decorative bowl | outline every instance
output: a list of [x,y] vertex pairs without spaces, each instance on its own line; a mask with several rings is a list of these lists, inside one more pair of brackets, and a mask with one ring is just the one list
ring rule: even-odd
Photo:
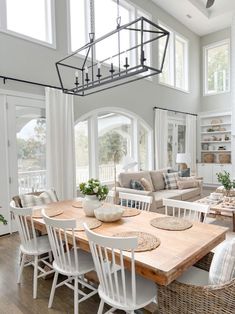
[[121,218],[124,211],[124,209],[118,206],[112,205],[106,206],[108,205],[104,206],[98,208],[94,210],[95,217],[99,220],[103,222],[113,222],[118,220]]

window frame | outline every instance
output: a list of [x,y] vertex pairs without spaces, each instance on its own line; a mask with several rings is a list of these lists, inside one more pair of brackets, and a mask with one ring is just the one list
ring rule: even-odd
[[[152,19],[152,15],[141,7],[136,5],[132,2],[128,0],[124,0],[120,5],[124,7],[126,9],[130,11],[130,18],[134,20],[137,18],[139,12],[142,12],[142,15],[146,17],[151,20]],[[72,45],[71,26],[70,5],[70,0],[69,0],[65,2],[67,6],[66,8],[67,12],[67,36],[68,40],[67,45],[68,43],[67,50],[68,54],[72,54],[74,52],[72,49]],[[90,5],[86,4],[85,11],[86,11],[85,16],[85,29],[87,41],[87,44],[89,40],[88,35],[88,31],[90,28],[90,15],[89,6]],[[77,53],[74,57],[80,58],[84,58],[84,55]],[[104,62],[102,65],[108,68],[111,67],[109,63]],[[153,53],[151,48],[150,51],[150,58],[152,61],[153,57],[152,59]],[[148,77],[144,79],[146,79],[152,81],[152,77]],[[94,50],[94,57],[96,60],[96,53]],[[95,9],[93,19],[95,22]],[[88,57],[88,61],[92,58]],[[114,68],[116,68],[117,70],[117,68],[114,64]],[[117,1],[113,0],[111,1],[115,2]],[[133,41],[132,37],[130,41]],[[139,56],[135,56],[135,60],[137,57]],[[136,37],[133,39],[136,40]],[[80,48],[82,47],[78,47],[78,49]]]
[[0,32],[14,37],[28,41],[34,43],[54,49],[56,49],[56,32],[55,11],[55,0],[49,0],[50,2],[50,6],[51,10],[46,9],[48,12],[49,10],[48,15],[46,19],[46,29],[48,26],[48,16],[50,16],[51,24],[50,22],[51,26],[48,27],[52,29],[51,30],[51,43],[46,41],[40,40],[24,34],[18,33],[18,32],[7,29],[6,12],[6,1],[8,0],[0,0],[0,12],[2,12],[2,14],[0,14],[0,17],[2,21],[2,23],[0,23]]
[[[88,139],[89,153],[88,151],[89,159],[88,163],[89,167],[89,177],[99,178],[98,141],[98,116],[103,113],[115,113],[120,114],[126,117],[131,120],[131,149],[132,153],[131,155],[138,163],[138,171],[140,168],[140,163],[139,140],[139,130],[141,123],[148,132],[148,143],[149,149],[148,162],[148,166],[149,170],[153,169],[154,158],[153,153],[153,144],[154,146],[153,137],[153,129],[140,117],[134,113],[124,109],[115,107],[103,107],[105,108],[97,109],[93,110],[83,115],[77,119],[74,123],[74,128],[79,122],[87,120],[88,122]],[[109,184],[113,184],[113,181],[105,181],[102,183]]]
[[[203,47],[203,92],[203,96],[210,96],[222,94],[231,92],[231,42],[229,38],[226,38],[226,39],[219,41],[214,42],[204,46]],[[220,91],[210,92],[208,94],[208,50],[214,48],[224,45],[224,44],[228,44],[228,53],[229,51],[228,60],[228,90],[224,91]]]
[[[168,49],[170,49],[170,56],[169,60],[170,64],[170,70],[173,71],[170,75],[173,82],[173,84],[162,82],[161,79],[160,75],[158,75],[158,84],[186,93],[190,93],[190,82],[189,77],[190,79],[189,62],[189,51],[190,41],[183,35],[175,31],[167,25],[159,20],[158,21],[158,25],[164,28],[170,32],[170,37],[167,50]],[[176,39],[177,37],[183,42],[185,43],[184,49],[185,51],[184,68],[185,82],[186,88],[181,88],[176,86]],[[158,43],[158,58],[159,56],[159,41]],[[159,63],[159,58],[158,61]]]

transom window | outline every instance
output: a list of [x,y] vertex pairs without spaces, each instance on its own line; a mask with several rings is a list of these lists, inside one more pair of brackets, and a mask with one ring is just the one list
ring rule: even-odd
[[[189,78],[188,71],[188,40],[171,30],[165,25],[160,24],[158,25],[169,31],[170,36],[166,53],[165,60],[162,73],[159,76],[159,82],[172,87],[178,89],[185,91],[188,91],[188,76]],[[159,39],[159,63],[162,58],[164,51],[166,38]]]
[[124,114],[117,111],[101,111],[90,115],[85,119],[78,122],[75,126],[75,140],[76,162],[76,179],[77,185],[81,182],[87,180],[92,177],[98,178],[103,182],[110,183],[114,181],[114,160],[116,165],[117,174],[124,171],[122,161],[125,155],[133,157],[138,163],[138,169],[145,170],[152,168],[152,133],[148,126],[141,120],[128,114]]
[[230,44],[229,40],[224,40],[226,41],[219,42],[209,46],[204,47],[204,71],[205,69],[204,76],[204,89],[205,95],[216,94],[218,93],[229,92],[230,88],[230,70],[229,72],[230,64]]
[[50,45],[54,45],[55,38],[54,33],[54,0],[0,0],[0,26],[1,30],[11,34]]

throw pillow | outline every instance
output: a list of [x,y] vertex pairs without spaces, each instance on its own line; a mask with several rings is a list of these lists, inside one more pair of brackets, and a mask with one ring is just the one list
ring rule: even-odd
[[198,182],[196,180],[190,179],[192,180],[178,180],[177,183],[178,188],[182,190],[183,189],[185,189],[194,188],[198,186]]
[[172,173],[163,173],[164,181],[165,181],[166,189],[177,189],[178,187],[177,183],[178,179],[178,173],[176,172]]
[[182,177],[190,177],[190,168],[186,168],[188,169],[180,170],[179,172],[179,176]]
[[144,188],[145,191],[151,191],[152,192],[153,191],[150,183],[147,179],[143,178],[141,178],[140,182]]
[[136,180],[132,180],[131,179],[130,184],[131,189],[142,190],[144,190],[144,188],[142,184],[140,184],[142,183]]
[[219,285],[228,282],[234,278],[235,278],[235,239],[231,239],[233,240],[228,240],[219,245],[216,250],[212,260],[209,272],[209,284],[214,285]]
[[54,190],[51,189],[43,192],[38,196],[27,194],[20,195],[21,203],[23,207],[29,207],[41,205],[46,204],[53,202],[57,202],[58,200],[58,199]]

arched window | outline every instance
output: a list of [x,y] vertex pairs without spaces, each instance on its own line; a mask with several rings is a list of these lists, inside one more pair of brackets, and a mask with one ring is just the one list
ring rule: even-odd
[[118,173],[122,172],[122,160],[125,155],[133,157],[139,164],[135,169],[144,170],[151,169],[153,161],[152,154],[152,131],[148,125],[141,119],[135,115],[125,111],[116,110],[112,108],[111,110],[104,109],[98,111],[94,111],[79,120],[75,125],[75,141],[76,163],[76,180],[77,184],[87,180],[92,177],[99,178],[102,182],[111,183],[114,179],[114,162]]

